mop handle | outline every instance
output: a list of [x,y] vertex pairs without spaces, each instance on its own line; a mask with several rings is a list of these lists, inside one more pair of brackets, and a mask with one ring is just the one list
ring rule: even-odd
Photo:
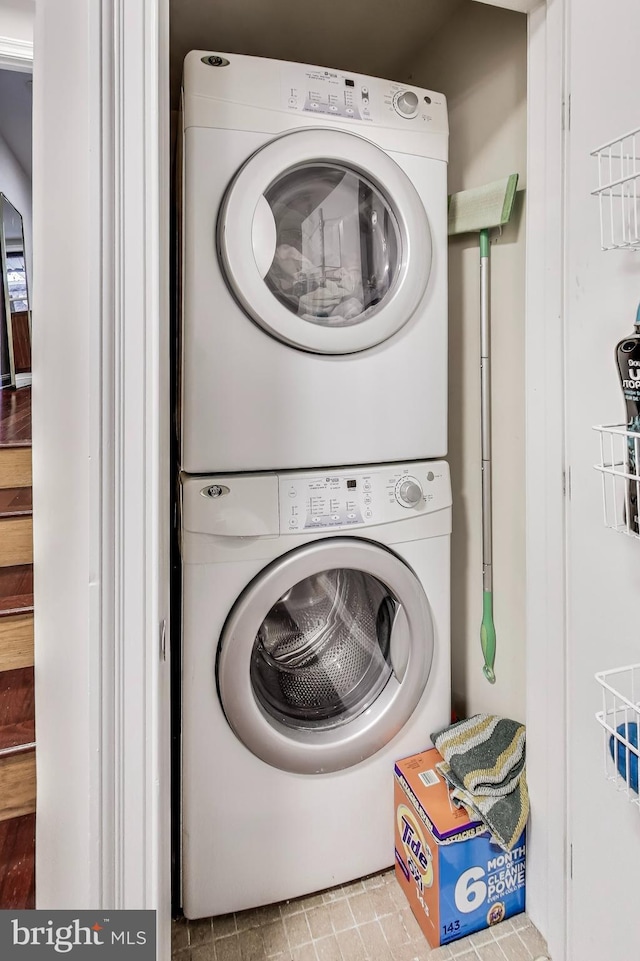
[[482,541],[483,563],[483,590],[492,592],[492,511],[491,488],[491,382],[490,359],[489,298],[489,253],[484,251],[481,238],[480,279],[481,313],[480,335],[481,339],[481,447],[482,469]]
[[496,679],[494,669],[496,646],[496,635],[493,616],[492,573],[492,513],[491,490],[491,388],[490,365],[489,294],[489,231],[483,228],[480,232],[480,282],[481,304],[481,443],[482,469],[482,539],[483,561],[483,614],[481,626],[481,644],[484,661],[483,673],[488,682],[494,684]]

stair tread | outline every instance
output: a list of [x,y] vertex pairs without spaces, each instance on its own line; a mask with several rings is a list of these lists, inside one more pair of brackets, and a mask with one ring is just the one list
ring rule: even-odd
[[31,431],[31,387],[24,387],[17,390],[4,389],[0,391],[0,448],[7,447],[30,447],[32,438]]
[[29,614],[34,612],[33,594],[27,594],[0,598],[0,618]]
[[[11,748],[16,748],[16,753],[25,751],[27,745],[32,745],[35,740],[35,720],[29,719],[14,723],[0,726],[0,752],[8,752]],[[28,750],[34,750],[30,746]]]
[[0,568],[0,617],[4,617],[17,614],[31,613],[33,609],[33,567],[29,564]]
[[13,517],[32,516],[32,491],[30,487],[22,487],[20,488],[12,488],[0,489],[0,519]]
[[33,667],[0,671],[0,760],[12,756],[34,750],[35,734],[34,683],[34,670]]

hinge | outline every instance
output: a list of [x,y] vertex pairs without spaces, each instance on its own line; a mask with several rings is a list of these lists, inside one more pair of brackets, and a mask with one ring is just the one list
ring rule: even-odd
[[563,471],[562,480],[563,494],[567,499],[571,500],[571,469],[570,467]]
[[162,662],[166,661],[166,620],[162,620],[160,627],[160,658]]
[[573,844],[570,844],[569,859],[569,875],[570,879],[573,879]]
[[562,109],[562,126],[563,130],[569,131],[571,127],[571,95],[569,94],[563,102]]

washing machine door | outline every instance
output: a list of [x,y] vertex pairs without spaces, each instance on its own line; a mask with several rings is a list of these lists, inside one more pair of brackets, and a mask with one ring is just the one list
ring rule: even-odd
[[402,169],[382,149],[357,135],[335,130],[309,129],[288,133],[270,142],[247,161],[229,187],[218,220],[218,245],[222,266],[232,291],[251,318],[272,335],[293,347],[326,354],[358,352],[386,341],[410,319],[426,291],[431,267],[431,236],[426,212],[417,191]]
[[353,766],[383,748],[405,725],[425,691],[433,657],[434,634],[430,608],[425,592],[413,571],[393,552],[367,541],[354,538],[332,538],[309,544],[284,555],[258,575],[236,602],[221,636],[217,665],[218,691],[226,718],[239,739],[256,755],[274,767],[303,774],[330,772]]

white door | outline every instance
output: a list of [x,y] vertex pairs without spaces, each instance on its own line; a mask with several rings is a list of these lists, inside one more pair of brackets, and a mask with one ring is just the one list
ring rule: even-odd
[[307,129],[280,136],[255,153],[237,174],[226,195],[218,221],[218,242],[222,265],[232,291],[249,316],[273,336],[294,347],[314,352],[336,354],[360,351],[386,341],[408,321],[422,299],[428,283],[431,260],[431,235],[424,205],[408,177],[384,151],[359,136],[336,130]]
[[321,773],[351,767],[381,749],[402,729],[422,696],[431,670],[434,636],[431,614],[426,594],[412,570],[392,552],[362,539],[337,537],[313,543],[284,555],[258,575],[238,600],[227,621],[220,642],[217,667],[218,690],[225,715],[234,732],[253,753],[275,767],[304,774]]
[[[569,924],[568,961],[599,961],[604,958],[637,959],[640,954],[640,913],[638,909],[638,866],[640,862],[640,804],[638,793],[616,773],[626,752],[616,751],[594,716],[604,705],[595,673],[640,662],[637,610],[640,593],[640,541],[604,527],[602,477],[592,467],[600,457],[599,440],[591,425],[627,422],[615,357],[615,345],[632,333],[640,289],[640,264],[637,251],[600,249],[599,204],[589,193],[597,184],[598,166],[590,151],[640,125],[637,79],[637,43],[640,32],[640,6],[636,0],[613,0],[604,18],[596,0],[570,4],[570,63],[571,121],[566,175],[567,197],[564,209],[568,241],[565,281],[567,328],[564,347],[567,375],[565,427],[570,467],[568,514],[568,649],[567,672],[568,710],[567,740],[568,746]],[[612,149],[614,180],[624,157],[624,171],[638,170],[638,137],[635,150],[631,141]],[[605,227],[622,221],[622,198],[637,187],[638,181],[617,189],[613,210],[605,212]],[[624,524],[625,486],[617,491],[619,514],[609,521]],[[631,695],[623,674],[611,680],[620,694]],[[625,711],[607,717],[615,731],[625,720]],[[614,460],[625,459],[620,450],[614,449]],[[635,722],[635,712],[628,711],[626,721]],[[609,696],[606,706],[611,711],[615,702]],[[635,765],[631,759],[631,782]]]

